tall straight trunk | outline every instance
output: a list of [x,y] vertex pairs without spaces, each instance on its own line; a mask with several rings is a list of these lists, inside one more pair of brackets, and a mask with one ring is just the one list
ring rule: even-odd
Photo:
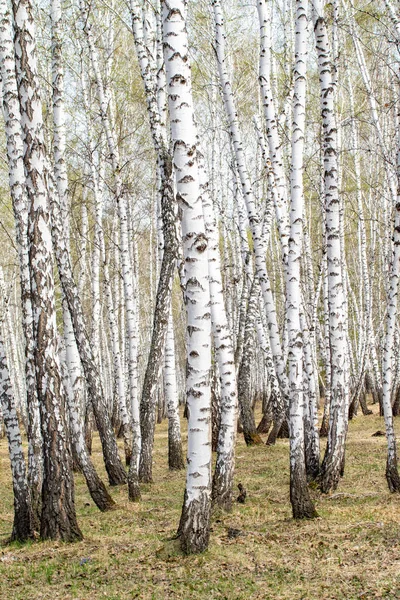
[[69,451],[66,437],[64,411],[65,395],[62,386],[58,353],[53,270],[53,250],[51,236],[49,207],[51,200],[47,179],[47,159],[43,136],[42,106],[39,94],[39,85],[36,62],[35,31],[30,0],[13,1],[14,34],[17,80],[20,104],[22,133],[25,144],[24,162],[29,205],[28,235],[29,243],[29,258],[35,343],[35,362],[43,441],[44,469],[40,534],[42,538],[58,539],[69,541],[81,539],[82,535],[77,523],[74,502],[74,488]]
[[218,227],[214,209],[209,191],[209,184],[203,155],[198,151],[203,210],[206,233],[208,237],[208,275],[210,291],[211,318],[214,347],[218,365],[220,388],[219,413],[220,422],[217,449],[217,456],[212,487],[212,495],[213,503],[229,511],[232,506],[232,494],[235,460],[235,448],[237,424],[237,409],[238,405],[235,362],[232,336],[228,322],[223,289],[219,243]]
[[305,127],[306,84],[307,66],[308,0],[296,0],[294,88],[293,109],[291,177],[290,218],[290,233],[288,247],[286,316],[288,337],[288,363],[290,395],[289,400],[290,467],[290,498],[294,518],[312,518],[317,515],[308,490],[306,473],[304,431],[304,415],[308,409],[304,389],[304,376],[303,367],[304,343],[300,317],[302,297],[300,285],[303,227],[304,195],[303,188],[303,162]]
[[[177,255],[177,241],[175,231],[175,202],[172,179],[173,175],[172,162],[168,147],[166,126],[164,117],[165,95],[165,77],[163,73],[162,56],[158,56],[158,65],[154,60],[148,47],[145,42],[145,32],[143,28],[140,3],[135,0],[130,0],[130,7],[135,45],[143,82],[153,143],[157,156],[157,166],[160,183],[159,192],[163,225],[163,251],[153,319],[152,335],[140,406],[142,444],[139,469],[139,479],[144,482],[152,482],[152,454],[153,450],[157,388],[161,372],[168,326],[173,277]],[[158,12],[157,23],[161,22]]]
[[[12,323],[11,319],[10,310],[5,310],[3,317],[3,334],[6,352],[8,358],[7,362],[9,370],[9,377],[12,383],[14,401],[17,407],[20,408],[22,400],[22,392],[20,386],[23,381],[22,373],[19,369],[19,360],[17,350],[17,339],[15,334],[18,333],[17,323]],[[3,271],[0,266],[0,290],[6,290]],[[18,307],[13,308],[14,318],[17,316]],[[11,288],[10,290],[9,298],[11,295]]]
[[244,341],[242,357],[237,376],[238,398],[239,408],[242,428],[245,441],[248,446],[252,445],[263,444],[262,440],[257,430],[250,394],[251,386],[251,369],[255,354],[255,345],[254,334],[258,305],[259,288],[258,283],[254,278],[250,292],[248,305],[244,335]]
[[287,211],[287,191],[281,140],[278,131],[278,120],[276,112],[275,103],[271,81],[271,23],[270,0],[257,0],[257,5],[260,28],[260,49],[259,72],[259,80],[268,140],[269,155],[276,186],[276,194],[274,194],[274,203],[281,244],[283,263],[285,264],[287,259],[289,228],[289,221]]
[[303,375],[305,400],[304,407],[304,427],[306,468],[307,478],[314,481],[319,474],[320,448],[318,426],[317,384],[315,380],[314,358],[311,353],[312,347],[310,340],[310,332],[304,312],[304,297],[300,309],[300,321],[302,333],[304,354],[303,361]]
[[114,372],[115,391],[118,401],[118,407],[121,420],[121,426],[124,443],[126,465],[130,465],[131,461],[133,440],[132,439],[132,426],[130,416],[126,402],[125,381],[120,350],[118,330],[118,326],[114,301],[111,288],[111,283],[104,241],[104,236],[102,230],[100,232],[100,240],[102,252],[103,266],[104,292],[106,298],[106,302],[110,332],[112,349]]
[[196,146],[197,141],[192,98],[190,65],[188,53],[188,39],[186,27],[186,16],[187,2],[183,0],[164,0],[162,4],[164,54],[167,77],[168,99],[177,195],[182,211],[182,235],[185,264],[184,293],[187,316],[187,369],[186,394],[189,420],[186,487],[179,529],[181,548],[187,554],[202,552],[207,548],[209,539],[211,498],[211,391],[210,382],[211,360],[211,332],[210,295],[207,275],[208,269],[207,240],[203,217]]
[[339,482],[344,456],[348,419],[348,393],[346,377],[347,348],[345,314],[344,277],[342,270],[340,223],[340,207],[338,183],[337,136],[336,119],[334,101],[334,88],[331,57],[329,42],[322,4],[319,0],[313,0],[313,17],[315,40],[317,50],[320,82],[320,98],[323,135],[324,191],[325,206],[328,292],[330,362],[331,366],[331,401],[327,447],[321,468],[320,485],[324,494],[336,488]]
[[31,500],[30,490],[27,482],[25,461],[23,453],[22,442],[15,402],[12,390],[4,344],[0,324],[0,404],[8,441],[9,452],[11,465],[14,499],[14,519],[11,540],[25,541],[34,538],[34,521]]
[[156,398],[157,385],[160,377],[167,333],[169,315],[171,308],[171,300],[173,276],[175,269],[175,263],[177,256],[177,241],[175,229],[175,205],[172,183],[172,161],[170,155],[164,155],[162,162],[162,182],[161,205],[163,224],[163,232],[164,242],[163,255],[156,297],[151,343],[149,356],[144,380],[141,404],[141,421],[142,443],[139,472],[140,480],[147,483],[152,481],[152,456],[154,437]]
[[[107,510],[115,504],[97,473],[91,460],[84,441],[83,427],[80,412],[84,395],[80,360],[67,300],[63,291],[63,303],[64,335],[69,376],[69,388],[67,392],[67,401],[71,432],[71,439],[76,460],[84,475],[93,500],[101,510]],[[69,216],[68,183],[65,159],[65,148],[66,144],[65,135],[64,93],[61,31],[62,17],[60,0],[52,0],[51,11],[52,35],[52,67],[54,146],[54,170],[63,224],[63,229],[57,233],[65,238],[66,251],[69,245]]]
[[126,310],[126,318],[128,342],[128,362],[129,386],[132,420],[133,439],[132,452],[129,474],[129,492],[131,498],[139,498],[140,494],[138,476],[141,442],[139,407],[137,395],[137,326],[134,281],[134,276],[130,254],[129,243],[127,199],[121,175],[121,170],[119,150],[115,137],[112,120],[109,111],[109,100],[106,93],[100,67],[88,10],[84,2],[80,0],[80,7],[82,20],[91,62],[94,73],[101,120],[106,139],[111,162],[114,184],[113,192],[117,207],[120,229],[120,258],[124,288],[124,298]]
[[179,410],[179,402],[177,384],[175,360],[175,344],[173,324],[172,307],[171,307],[168,324],[167,337],[165,347],[164,370],[164,393],[167,410],[168,420],[168,462],[170,470],[180,470],[185,468],[183,457]]
[[1,70],[2,104],[4,117],[7,146],[7,155],[9,170],[9,181],[15,221],[17,244],[20,268],[20,282],[22,306],[22,326],[25,340],[25,370],[28,416],[28,482],[31,492],[33,514],[36,528],[40,526],[41,503],[43,474],[42,437],[41,433],[40,416],[34,359],[34,337],[28,243],[28,199],[25,184],[25,175],[23,157],[24,152],[21,125],[21,120],[15,68],[15,59],[10,14],[7,7],[7,3],[3,1],[0,5],[0,66]]
[[352,120],[351,125],[351,138],[353,147],[356,191],[357,201],[360,254],[361,271],[363,283],[362,289],[364,293],[364,333],[366,337],[366,343],[369,348],[369,355],[376,381],[380,389],[381,387],[381,380],[378,360],[376,348],[375,335],[373,323],[372,300],[370,281],[370,274],[368,268],[367,245],[367,241],[361,184],[361,170],[358,135],[355,117],[355,111],[353,89],[352,83],[350,77],[348,78],[350,107]]
[[[104,240],[104,235],[102,223],[103,211],[102,207],[103,181],[105,177],[105,166],[104,162],[97,170],[94,162],[95,146],[90,118],[87,118],[89,145],[91,158],[90,167],[95,208],[95,226],[94,247],[92,263],[92,283],[93,297],[92,330],[92,346],[96,352],[96,342],[100,348],[100,322],[101,314],[99,282],[100,268],[100,256],[103,262],[103,271],[104,293],[106,301],[108,322],[110,330],[113,359],[114,375],[113,397],[117,400],[116,408],[119,412],[121,419],[121,425],[124,442],[125,462],[128,467],[131,463],[133,440],[130,412],[127,406],[124,371],[122,366],[123,362],[121,355],[119,342],[118,327],[112,293]],[[82,82],[84,101],[86,112],[90,112],[90,104],[86,80],[82,75]],[[96,358],[100,357],[98,349]]]
[[84,294],[87,283],[87,245],[89,225],[88,220],[88,213],[86,205],[86,200],[87,196],[85,187],[82,191],[80,229],[80,240],[79,249],[80,253],[79,257],[80,259],[78,279],[78,294],[81,299],[84,300]]
[[225,53],[225,38],[224,23],[220,0],[212,0],[213,11],[215,27],[216,55],[226,115],[228,120],[233,149],[234,157],[246,206],[253,243],[256,273],[259,280],[266,313],[268,317],[269,325],[268,329],[270,338],[270,343],[277,375],[282,391],[282,395],[287,402],[288,396],[288,382],[285,367],[284,357],[280,340],[275,304],[272,294],[265,259],[266,249],[263,242],[260,214],[256,203],[248,171],[245,162],[244,150],[231,83],[227,71]]
[[[385,424],[388,450],[387,454],[386,477],[390,492],[400,492],[400,478],[398,470],[396,439],[393,422],[393,414],[391,402],[392,389],[394,381],[393,372],[393,365],[395,350],[395,335],[397,322],[398,302],[398,290],[400,271],[400,105],[397,100],[397,116],[398,120],[397,127],[397,201],[395,205],[395,218],[393,240],[394,245],[391,265],[389,269],[389,284],[385,330],[385,338],[382,369],[383,373],[383,389],[382,402]],[[398,47],[400,47],[400,28],[398,14],[395,20]],[[400,73],[398,70],[397,75],[397,93],[400,88]],[[392,20],[396,15],[391,10]],[[387,7],[392,8],[387,1]]]

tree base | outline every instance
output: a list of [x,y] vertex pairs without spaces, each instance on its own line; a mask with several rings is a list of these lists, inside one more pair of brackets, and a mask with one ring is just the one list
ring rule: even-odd
[[183,456],[181,440],[172,439],[170,436],[168,439],[168,462],[169,470],[182,470],[185,468],[185,464]]
[[388,485],[390,493],[400,492],[400,477],[398,472],[397,461],[393,460],[391,461],[388,459],[386,467],[386,478]]
[[[233,479],[233,467],[234,463],[232,455],[224,454],[217,462],[214,473],[212,484],[212,492],[211,497],[213,506],[217,506],[227,512],[231,512],[233,503],[232,497]],[[232,468],[227,468],[229,464]]]
[[273,426],[271,432],[270,432],[267,440],[266,443],[267,446],[275,445],[276,443],[277,437],[282,424],[282,421],[274,421]]
[[187,555],[200,553],[207,550],[209,542],[210,526],[210,510],[211,508],[210,495],[208,491],[202,492],[199,499],[188,502],[187,492],[185,491],[184,501],[182,511],[178,532],[181,549]]
[[318,480],[320,490],[323,494],[327,494],[336,490],[338,486],[341,476],[343,472],[344,466],[343,459],[339,462],[331,463],[333,462],[328,463],[325,458],[321,466],[320,474]]
[[14,501],[14,512],[15,510],[12,534],[11,533],[10,542],[16,541],[23,542],[35,539],[33,512],[26,499],[21,499],[18,503],[18,509]]
[[139,482],[138,478],[136,473],[132,473],[130,470],[128,478],[128,497],[129,501],[134,502],[139,502],[141,499],[141,494]]
[[153,444],[147,444],[146,447],[142,444],[140,455],[138,477],[140,483],[144,483],[149,484],[153,483],[152,472],[152,452]]
[[41,540],[51,539],[49,540],[58,540],[71,543],[72,542],[81,541],[83,537],[76,520],[75,510],[65,506],[60,510],[55,511],[47,509],[44,503],[40,533]]
[[255,431],[243,431],[244,438],[247,446],[260,445],[264,444],[259,434]]
[[127,483],[127,477],[126,472],[122,464],[119,460],[118,463],[114,464],[109,462],[106,463],[106,469],[108,476],[110,486],[114,487],[119,485],[123,485]]
[[97,474],[95,472],[89,474],[85,473],[86,482],[91,496],[94,502],[101,512],[105,512],[116,508],[116,504],[112,497],[111,497],[104,484]]
[[311,499],[307,483],[305,472],[301,472],[300,469],[297,467],[291,469],[290,494],[290,499],[292,506],[293,519],[310,519],[318,517],[318,514]]
[[270,418],[269,418],[265,415],[264,414],[257,428],[257,433],[262,434],[267,434],[269,431],[271,427],[272,422]]

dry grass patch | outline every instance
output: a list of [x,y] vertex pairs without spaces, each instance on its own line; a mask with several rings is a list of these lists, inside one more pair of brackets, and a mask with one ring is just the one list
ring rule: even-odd
[[[389,494],[384,477],[385,457],[385,438],[370,437],[376,430],[384,428],[379,416],[359,417],[351,422],[347,448],[346,473],[337,492],[331,496],[323,497],[313,490],[320,519],[298,522],[292,521],[289,498],[288,442],[280,439],[276,446],[247,448],[239,435],[236,481],[244,484],[248,493],[246,505],[236,504],[231,514],[216,512],[213,516],[210,548],[204,555],[188,557],[181,556],[177,542],[172,540],[179,519],[184,487],[184,474],[168,472],[166,422],[157,427],[154,472],[155,484],[144,486],[142,503],[128,503],[126,486],[110,490],[119,508],[105,515],[99,512],[91,500],[82,477],[76,476],[76,502],[79,522],[85,537],[84,541],[71,545],[52,542],[4,545],[0,549],[0,597],[9,600],[43,599],[116,600],[139,598],[143,600],[160,599],[215,599],[238,600],[244,599],[306,600],[400,599],[400,496]],[[12,527],[12,494],[6,440],[0,441],[0,538],[5,540]],[[94,444],[94,460],[105,478],[98,439]]]

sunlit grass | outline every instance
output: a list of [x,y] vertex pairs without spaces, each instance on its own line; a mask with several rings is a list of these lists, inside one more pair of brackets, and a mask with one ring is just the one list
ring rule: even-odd
[[[383,429],[382,419],[377,416],[360,416],[350,423],[346,462],[346,473],[337,492],[329,497],[322,497],[312,489],[320,518],[313,521],[296,522],[292,520],[289,498],[288,442],[280,439],[275,447],[246,447],[239,435],[236,482],[243,482],[248,494],[246,505],[236,504],[231,514],[216,512],[213,516],[210,548],[204,555],[183,557],[174,536],[179,519],[184,487],[184,474],[168,472],[166,423],[157,426],[154,473],[155,484],[143,487],[141,504],[129,504],[126,487],[111,488],[111,492],[118,505],[118,510],[103,514],[98,511],[91,500],[82,477],[76,476],[76,503],[79,521],[85,540],[73,545],[52,542],[4,545],[0,549],[0,598],[9,600],[54,599],[165,599],[239,599],[338,600],[400,598],[400,496],[389,494],[384,477],[385,459],[385,438],[370,437],[378,429]],[[13,519],[11,482],[6,442],[3,438],[0,442],[0,536],[4,541],[10,533]],[[98,439],[94,442],[94,459],[105,480]],[[228,535],[229,528],[240,530],[236,538]]]

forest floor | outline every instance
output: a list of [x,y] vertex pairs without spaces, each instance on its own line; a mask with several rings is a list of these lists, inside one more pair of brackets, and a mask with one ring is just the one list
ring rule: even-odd
[[[246,486],[248,497],[245,505],[236,503],[231,514],[214,513],[209,551],[201,555],[185,557],[180,554],[177,543],[169,540],[175,533],[179,519],[184,487],[184,473],[169,473],[167,466],[167,423],[156,426],[154,484],[144,486],[140,504],[129,504],[126,486],[111,489],[119,509],[102,515],[91,501],[81,474],[76,476],[76,507],[84,541],[71,545],[49,542],[36,542],[21,546],[14,543],[7,546],[6,537],[11,533],[13,515],[11,482],[6,440],[0,439],[0,572],[0,598],[4,600],[74,599],[87,600],[155,599],[300,600],[400,599],[400,496],[389,494],[384,476],[386,451],[385,437],[372,437],[373,433],[384,428],[383,419],[376,415],[360,416],[351,421],[347,446],[346,472],[336,493],[326,497],[313,490],[319,519],[297,522],[290,518],[288,440],[279,440],[274,447],[246,447],[240,435],[238,439],[236,481]],[[105,479],[98,439],[95,439],[94,458]]]

